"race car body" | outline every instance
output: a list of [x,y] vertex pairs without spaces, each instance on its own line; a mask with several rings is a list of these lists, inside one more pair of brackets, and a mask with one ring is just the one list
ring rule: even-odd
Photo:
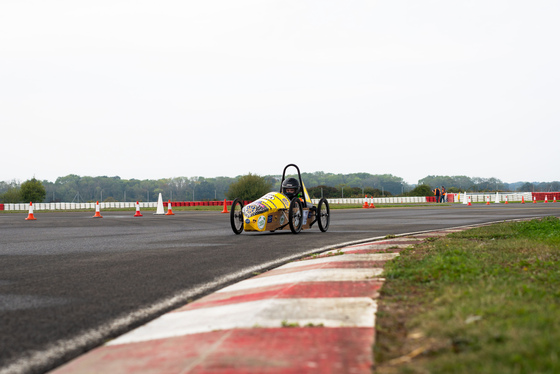
[[327,200],[322,198],[316,208],[312,203],[307,191],[301,179],[301,174],[298,167],[292,163],[284,169],[282,180],[282,185],[284,181],[286,169],[291,166],[295,167],[298,172],[299,182],[299,186],[295,196],[290,200],[286,194],[281,192],[270,192],[244,207],[239,199],[234,200],[230,214],[230,219],[233,232],[239,234],[243,231],[254,231],[258,232],[283,230],[288,228],[294,233],[298,233],[302,230],[311,228],[317,221],[321,231],[325,232],[328,228],[330,220],[330,212]]
[[242,210],[244,221],[243,231],[274,231],[287,222],[288,222],[287,210],[290,203],[286,196],[278,192],[270,192],[259,199],[243,207]]

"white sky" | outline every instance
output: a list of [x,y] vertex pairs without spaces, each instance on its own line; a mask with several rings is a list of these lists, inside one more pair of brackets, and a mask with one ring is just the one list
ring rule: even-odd
[[0,0],[0,180],[54,179],[70,174],[146,179],[186,176],[236,176],[250,172],[262,175],[279,174],[287,163],[297,163],[303,172],[394,174],[411,184],[428,175],[461,175],[498,178],[505,182],[559,180],[560,92],[560,2],[503,0],[436,1],[314,0],[135,1],[108,0],[88,1]]

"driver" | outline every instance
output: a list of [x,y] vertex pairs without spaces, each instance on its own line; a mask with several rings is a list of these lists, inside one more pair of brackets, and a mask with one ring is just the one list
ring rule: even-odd
[[300,189],[299,181],[295,178],[286,178],[282,183],[282,193],[290,200],[291,200],[296,197]]

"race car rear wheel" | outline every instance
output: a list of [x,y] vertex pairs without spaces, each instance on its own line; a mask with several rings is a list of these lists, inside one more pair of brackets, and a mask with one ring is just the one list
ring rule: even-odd
[[233,202],[231,207],[230,216],[230,221],[233,232],[238,235],[243,231],[243,214],[242,212],[243,204],[240,200],[236,198]]
[[330,208],[328,202],[325,198],[323,198],[319,201],[317,209],[317,220],[319,228],[322,232],[326,232],[328,229],[330,222]]
[[288,214],[290,230],[295,234],[299,233],[302,229],[303,217],[303,207],[301,201],[296,197],[291,201],[289,209],[289,216]]

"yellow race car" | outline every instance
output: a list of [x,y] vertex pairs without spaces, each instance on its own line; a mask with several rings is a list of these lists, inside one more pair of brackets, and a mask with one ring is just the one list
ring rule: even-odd
[[[321,232],[326,232],[330,223],[330,210],[328,202],[324,197],[320,199],[317,206],[313,205],[301,177],[300,169],[294,164],[290,164],[285,167],[282,175],[281,192],[270,192],[253,202],[245,206],[241,200],[237,199],[233,201],[230,213],[230,220],[232,229],[235,234],[239,234],[244,231],[251,231],[262,232],[267,231],[272,232],[289,228],[295,235],[302,230],[311,228],[316,222]],[[297,171],[298,178],[286,178],[286,170],[290,167],[294,167]]]

